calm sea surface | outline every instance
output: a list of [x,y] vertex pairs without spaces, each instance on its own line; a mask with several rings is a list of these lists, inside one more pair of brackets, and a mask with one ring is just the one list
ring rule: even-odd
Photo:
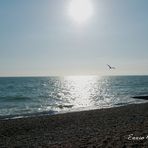
[[7,115],[19,117],[24,116],[30,114],[42,113],[51,114],[66,112],[83,110],[99,108],[104,108],[113,107],[130,104],[136,103],[140,103],[147,102],[143,100],[132,99],[133,96],[148,95],[148,76],[113,76],[109,77],[87,76],[68,76],[66,77],[23,77],[17,78],[13,77],[9,78],[0,78],[0,117],[7,116]]

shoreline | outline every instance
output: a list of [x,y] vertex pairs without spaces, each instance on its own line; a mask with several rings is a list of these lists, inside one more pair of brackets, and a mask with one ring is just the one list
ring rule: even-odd
[[[100,108],[96,107],[98,106],[94,107],[90,107],[84,108],[86,107],[82,108],[83,107],[73,109],[71,110],[64,110],[57,112],[59,111],[54,111],[52,110],[39,112],[29,113],[20,114],[4,115],[0,115],[0,121],[3,120],[13,120],[17,119],[34,117],[49,116],[61,114],[73,113],[78,112],[88,111],[95,110],[100,110],[104,109],[115,108],[122,107],[130,105],[143,104],[148,103],[146,102],[139,102],[135,103],[130,103],[132,104],[126,103],[120,103],[116,104],[113,106],[108,106]],[[147,98],[148,96],[135,96],[131,98],[133,98],[139,100],[147,101],[148,100]]]
[[[30,147],[28,146],[37,147],[61,147],[66,148],[88,147],[123,147],[132,146],[134,147],[139,146],[144,147],[148,147],[148,139],[145,138],[148,134],[148,114],[147,110],[148,106],[148,103],[144,103],[140,104],[133,104],[125,106],[111,108],[99,109],[85,111],[64,113],[64,114],[47,115],[30,117],[24,118],[12,119],[4,120],[0,120],[0,147]],[[144,137],[144,139],[140,138],[138,137]],[[132,137],[137,138],[136,140]]]

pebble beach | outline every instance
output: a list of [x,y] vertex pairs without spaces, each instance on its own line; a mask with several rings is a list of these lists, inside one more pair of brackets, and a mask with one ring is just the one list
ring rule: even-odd
[[54,115],[50,115],[39,116],[24,118],[14,119],[0,120],[0,147],[11,148],[15,147],[20,148],[65,148],[77,148],[81,147],[96,148],[126,148],[132,147],[136,148],[143,147],[148,148],[148,110],[148,103],[143,104],[136,104],[119,107],[105,109],[76,112]]

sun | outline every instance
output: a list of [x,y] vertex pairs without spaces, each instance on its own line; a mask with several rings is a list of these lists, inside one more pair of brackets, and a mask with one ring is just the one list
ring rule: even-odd
[[91,0],[71,0],[69,4],[68,11],[68,13],[71,19],[78,23],[83,23],[87,21],[88,21],[89,17],[90,19],[93,14],[93,6]]

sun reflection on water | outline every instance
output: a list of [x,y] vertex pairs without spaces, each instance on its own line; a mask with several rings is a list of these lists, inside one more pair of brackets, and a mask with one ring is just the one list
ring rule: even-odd
[[97,82],[97,80],[100,78],[97,76],[69,76],[64,78],[65,84],[67,88],[67,89],[70,93],[71,98],[70,99],[69,101],[77,108],[78,107],[86,107],[93,106],[94,104],[94,103],[91,97],[95,91],[97,89],[95,89]]

